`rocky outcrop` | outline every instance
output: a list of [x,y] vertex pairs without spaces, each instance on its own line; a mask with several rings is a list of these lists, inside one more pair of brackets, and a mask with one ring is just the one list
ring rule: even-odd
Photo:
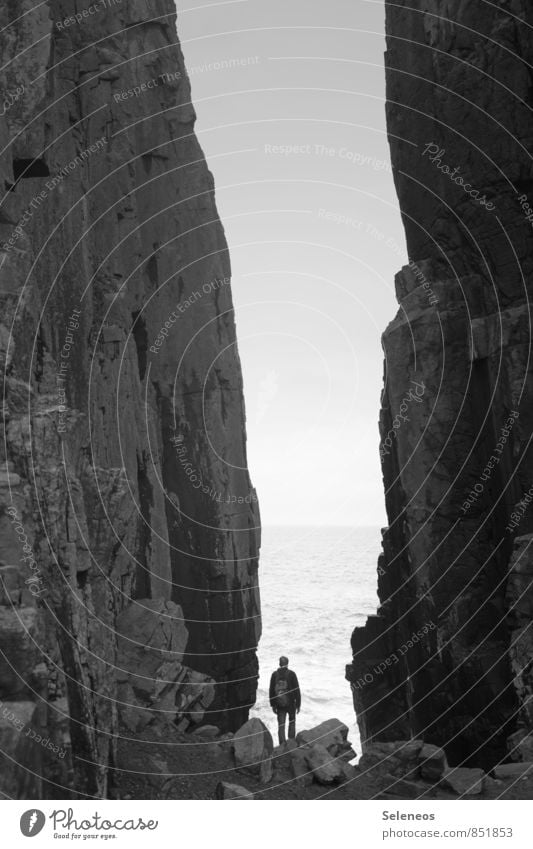
[[410,740],[370,744],[359,762],[358,769],[362,776],[376,780],[381,784],[383,792],[397,798],[426,798],[442,790],[461,797],[481,794],[484,790],[489,788],[491,780],[481,769],[461,768],[449,768],[443,750],[430,744],[425,744],[423,740]]
[[188,639],[188,633],[184,623],[182,609],[172,602],[159,599],[136,600],[116,618],[117,651],[116,677],[118,685],[118,709],[122,723],[129,731],[136,732],[142,730],[155,721],[176,722],[179,730],[184,730],[190,725],[202,722],[215,697],[216,681],[187,667],[182,663]]
[[531,542],[533,511],[529,508],[532,469],[531,338],[530,292],[533,268],[533,185],[531,161],[531,6],[523,0],[506,7],[453,0],[443,3],[399,1],[387,5],[387,118],[396,186],[406,233],[409,263],[395,278],[399,312],[383,334],[386,368],[380,423],[382,463],[388,520],[379,567],[379,612],[352,636],[353,662],[348,669],[363,744],[416,737],[444,748],[452,766],[489,768],[506,759],[529,759],[531,730]]
[[321,785],[333,785],[351,781],[355,776],[354,768],[348,762],[357,756],[348,739],[348,727],[337,719],[332,718],[311,729],[300,731],[295,739],[290,739],[273,750],[272,759],[275,781],[280,782],[294,782],[299,788],[305,788],[315,782]]
[[[258,509],[246,466],[242,385],[231,298],[229,254],[215,205],[213,181],[194,133],[195,114],[176,30],[174,0],[111,2],[73,13],[71,1],[53,0],[38,5],[22,0],[0,9],[1,85],[6,95],[0,117],[2,203],[0,207],[0,358],[4,379],[2,466],[0,473],[0,665],[0,699],[38,735],[68,749],[67,756],[50,764],[50,750],[33,741],[28,755],[20,755],[13,725],[5,760],[17,749],[23,776],[3,792],[35,798],[42,794],[64,798],[73,786],[78,794],[107,795],[110,766],[117,763],[116,733],[125,728],[129,735],[175,710],[182,722],[211,722],[224,729],[238,729],[255,699],[260,612],[257,584]],[[152,616],[158,617],[159,634],[147,633]],[[134,642],[136,637],[151,648],[146,655]],[[70,717],[68,741],[63,740],[65,716]]]

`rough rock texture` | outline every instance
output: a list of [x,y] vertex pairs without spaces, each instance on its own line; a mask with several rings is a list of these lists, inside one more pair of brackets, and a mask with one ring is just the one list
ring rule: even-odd
[[[526,497],[533,479],[530,438],[533,426],[530,293],[533,268],[533,230],[526,204],[533,205],[531,82],[533,8],[526,0],[490,5],[479,1],[396,0],[387,4],[387,116],[396,186],[405,227],[410,264],[395,277],[399,312],[383,335],[386,369],[380,424],[382,462],[388,519],[379,567],[380,612],[352,634],[353,663],[347,668],[363,743],[418,737],[445,748],[450,765],[488,768],[507,758],[528,757],[528,732],[532,730],[531,701],[531,540],[533,513]],[[513,554],[513,536],[520,536]]]
[[336,718],[327,720],[312,729],[299,732],[296,737],[297,744],[304,745],[318,743],[330,752],[334,757],[352,749],[347,740],[349,729],[346,725]]
[[178,650],[141,698],[159,710],[155,688],[166,687],[165,711],[175,696],[178,712],[187,712],[205,683],[211,688],[205,719],[224,729],[240,727],[255,699],[260,612],[257,584],[258,510],[246,468],[242,384],[229,285],[230,269],[227,247],[215,205],[213,181],[193,131],[195,115],[177,34],[174,0],[132,0],[98,5],[98,13],[65,23],[74,10],[71,0],[51,0],[41,4],[20,0],[0,8],[1,89],[12,93],[0,111],[0,301],[0,361],[4,378],[2,465],[0,472],[0,698],[4,703],[34,704],[39,719],[30,721],[53,736],[67,695],[73,758],[47,765],[48,751],[34,742],[22,764],[26,785],[5,792],[37,797],[43,792],[43,776],[52,780],[45,793],[64,798],[73,786],[79,794],[107,795],[109,766],[116,763],[119,689],[132,670],[116,673],[123,657],[116,630],[131,609],[151,603],[181,630]]
[[[371,771],[376,775],[386,775],[417,778],[421,776],[423,771],[434,758],[435,752],[441,751],[435,747],[431,747],[432,752],[428,752],[428,748],[422,740],[410,740],[368,744],[364,753],[360,759],[358,766],[363,773]],[[439,767],[437,776],[432,776],[432,780],[439,780],[447,769],[446,757],[439,760]]]
[[440,779],[444,773],[448,769],[446,755],[442,748],[429,744],[425,744],[422,748],[419,754],[420,762],[420,773],[423,778],[428,781],[436,781]]
[[267,783],[271,780],[273,772],[272,757],[274,748],[272,736],[262,721],[257,718],[252,718],[245,723],[236,733],[233,738],[232,744],[235,760],[235,764],[238,769],[244,769],[248,772],[259,777],[261,783]]
[[463,796],[478,795],[482,793],[485,777],[485,773],[480,769],[457,768],[447,772],[443,778],[442,783],[445,788],[449,788],[459,795]]
[[136,600],[116,618],[116,630],[118,635],[116,674],[118,685],[118,707],[122,723],[132,732],[142,730],[153,721],[178,721],[178,727],[186,728],[191,722],[197,724],[202,721],[215,696],[215,682],[210,678],[186,667],[182,663],[188,636],[181,609],[172,602],[161,599]]
[[304,747],[303,752],[306,763],[317,781],[322,784],[330,784],[344,780],[343,762],[333,756],[323,745],[317,743]]
[[521,778],[533,774],[533,762],[522,762],[520,763],[514,763],[502,765],[495,768],[494,773],[496,779],[514,779]]
[[291,754],[290,763],[290,773],[294,780],[297,786],[306,787],[312,784],[314,779],[314,775],[308,764],[305,754],[302,750],[297,749]]
[[249,800],[253,800],[253,794],[239,785],[226,782],[220,782],[217,787],[216,794],[216,798],[220,800],[239,800],[237,799]]
[[517,719],[517,729],[508,737],[508,746],[512,760],[521,761],[531,761],[533,757],[533,719],[533,634],[531,624],[533,620],[533,551],[531,545],[533,534],[516,537],[510,562],[506,596],[508,611],[507,621],[511,642],[510,652],[511,668],[518,697],[519,711]]

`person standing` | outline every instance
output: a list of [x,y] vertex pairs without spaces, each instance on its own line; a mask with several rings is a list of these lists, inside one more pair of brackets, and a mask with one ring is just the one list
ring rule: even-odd
[[278,737],[280,745],[286,741],[285,727],[287,714],[289,719],[288,734],[289,739],[294,739],[296,732],[296,713],[299,713],[301,705],[301,696],[298,679],[294,671],[290,670],[288,666],[289,662],[287,657],[281,656],[279,660],[279,668],[272,673],[269,694],[270,704],[278,720]]

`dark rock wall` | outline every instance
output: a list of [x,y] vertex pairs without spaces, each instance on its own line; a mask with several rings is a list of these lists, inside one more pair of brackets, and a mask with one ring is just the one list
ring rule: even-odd
[[[256,576],[259,541],[257,500],[247,473],[242,385],[231,300],[229,255],[215,205],[213,181],[194,133],[195,114],[178,39],[173,0],[108,0],[86,17],[71,0],[51,0],[35,8],[31,0],[18,0],[0,8],[1,88],[10,94],[0,114],[0,299],[0,349],[4,391],[0,518],[0,701],[4,793],[66,796],[65,784],[87,794],[106,795],[122,715],[132,734],[131,705],[151,705],[163,720],[174,718],[174,704],[181,704],[184,724],[203,719],[233,730],[241,725],[255,699],[260,610]],[[167,682],[171,701],[134,682],[135,651],[127,648],[129,633],[145,635],[144,616],[157,623],[160,637],[145,636],[155,652],[145,668]],[[62,755],[31,737],[28,727],[67,752]],[[198,690],[192,718],[186,711],[192,689]]]
[[527,204],[533,205],[532,5],[525,1],[489,4],[476,0],[402,2],[387,3],[387,119],[396,186],[405,228],[410,264],[395,277],[399,312],[383,335],[386,363],[380,422],[382,463],[388,520],[379,572],[380,611],[352,636],[353,663],[347,670],[364,743],[418,736],[445,746],[450,763],[489,766],[503,758],[528,759],[531,712],[531,599],[533,514],[527,495],[533,483],[533,467],[530,443],[533,426],[530,298],[533,267],[533,231]]

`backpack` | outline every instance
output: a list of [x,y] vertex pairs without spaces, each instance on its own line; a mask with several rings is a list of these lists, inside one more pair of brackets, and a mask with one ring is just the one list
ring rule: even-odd
[[285,710],[289,708],[290,704],[289,686],[288,679],[288,671],[281,674],[281,670],[279,670],[276,675],[275,690],[276,703],[277,707]]

